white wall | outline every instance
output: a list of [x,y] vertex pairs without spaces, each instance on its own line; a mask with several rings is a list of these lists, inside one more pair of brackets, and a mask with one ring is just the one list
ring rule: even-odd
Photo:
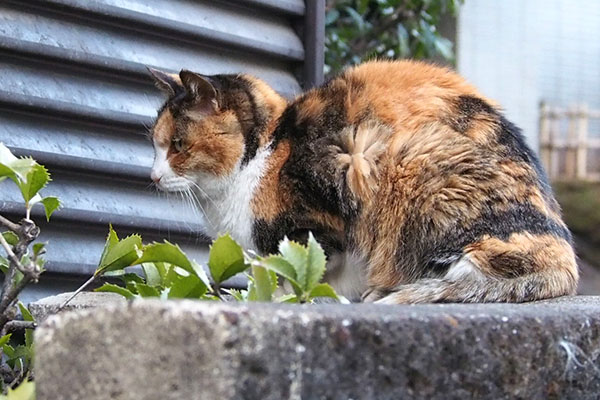
[[600,0],[466,0],[459,14],[457,33],[457,58],[458,70],[470,81],[480,88],[485,95],[498,101],[504,108],[508,117],[523,129],[531,145],[537,150],[538,110],[539,102],[543,100],[556,105],[566,106],[579,102],[585,102],[596,108],[600,108]]

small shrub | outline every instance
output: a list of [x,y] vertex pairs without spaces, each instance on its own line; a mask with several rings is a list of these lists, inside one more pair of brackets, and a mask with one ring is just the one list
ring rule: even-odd
[[[166,299],[188,298],[206,300],[257,301],[299,303],[310,303],[321,296],[341,300],[331,286],[321,282],[326,268],[326,257],[321,247],[310,233],[306,246],[285,238],[279,245],[279,254],[263,257],[247,253],[228,235],[222,236],[215,240],[210,247],[208,266],[212,282],[203,267],[186,256],[179,246],[168,242],[143,244],[140,235],[132,235],[120,240],[114,229],[110,227],[103,253],[93,279],[100,276],[118,277],[122,280],[123,286],[106,283],[95,291],[117,293],[129,299],[151,297]],[[234,276],[243,273],[248,277],[248,287],[243,290],[221,288],[223,283]],[[141,266],[141,276],[125,269],[136,265]],[[280,285],[280,280],[287,283],[282,286],[281,294],[276,297],[276,292]],[[290,289],[286,294],[284,288]]]

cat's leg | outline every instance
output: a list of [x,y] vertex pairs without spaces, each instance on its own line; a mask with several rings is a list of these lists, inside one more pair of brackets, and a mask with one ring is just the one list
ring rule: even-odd
[[515,234],[507,242],[494,238],[483,239],[476,244],[467,247],[468,252],[451,266],[443,277],[434,279],[421,279],[409,284],[400,285],[390,290],[373,289],[364,296],[364,301],[385,304],[401,304],[447,302],[522,302],[538,300],[564,295],[575,294],[578,272],[570,244],[563,239],[548,235]]

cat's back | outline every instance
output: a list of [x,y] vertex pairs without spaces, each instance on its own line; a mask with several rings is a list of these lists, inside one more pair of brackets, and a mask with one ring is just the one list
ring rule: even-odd
[[[419,61],[399,60],[397,61],[370,61],[348,69],[338,76],[330,80],[320,87],[310,90],[299,97],[290,105],[289,110],[294,124],[301,127],[311,126],[318,127],[321,134],[336,133],[345,126],[356,125],[368,119],[375,119],[391,127],[396,131],[414,131],[431,122],[450,121],[459,118],[458,114],[467,112],[471,114],[476,113],[484,107],[495,108],[495,103],[482,95],[462,77],[450,69]],[[290,127],[292,131],[298,127]]]

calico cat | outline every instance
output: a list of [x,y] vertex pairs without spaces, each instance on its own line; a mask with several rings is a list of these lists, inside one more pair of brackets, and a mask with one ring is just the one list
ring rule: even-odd
[[264,82],[250,75],[225,75],[205,76],[184,70],[178,75],[151,70],[157,84],[170,98],[160,110],[152,134],[155,156],[152,180],[164,191],[192,191],[199,197],[210,237],[228,232],[245,247],[266,254],[276,252],[279,241],[286,237],[303,242],[311,231],[329,255],[325,280],[348,298],[389,304],[435,302],[524,302],[575,293],[578,273],[569,231],[561,219],[560,210],[537,157],[526,144],[519,129],[504,117],[498,107],[452,71],[416,61],[373,61],[349,69],[337,77],[288,103]]

